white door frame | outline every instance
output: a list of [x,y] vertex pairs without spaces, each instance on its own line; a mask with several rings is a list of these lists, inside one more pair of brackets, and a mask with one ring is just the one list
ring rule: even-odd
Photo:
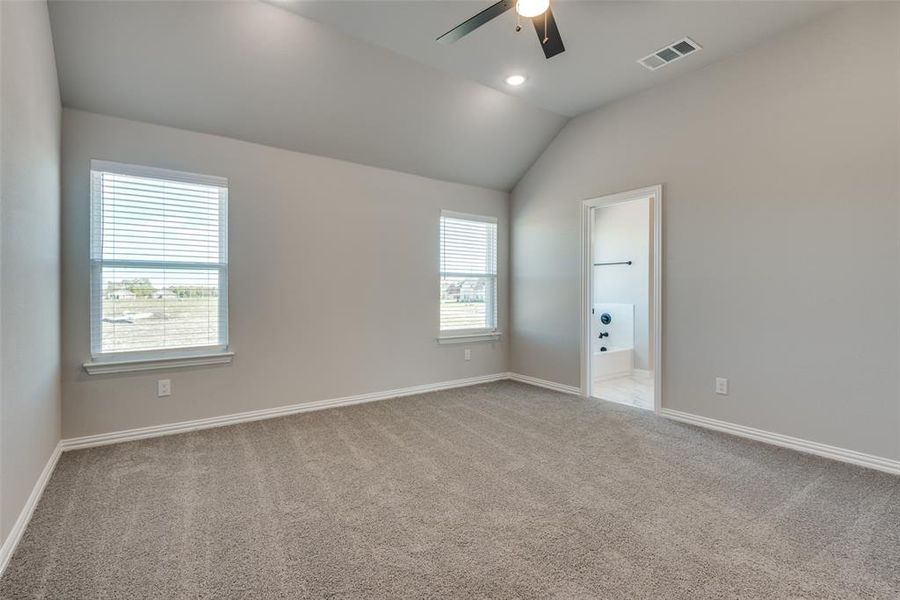
[[591,216],[592,209],[650,197],[652,217],[652,278],[653,286],[652,295],[653,336],[652,351],[653,355],[654,403],[654,410],[658,415],[662,406],[662,238],[662,184],[586,200],[582,201],[582,296],[580,320],[581,324],[581,396],[591,397],[591,341],[590,314],[593,284],[593,259],[591,246],[593,223]]

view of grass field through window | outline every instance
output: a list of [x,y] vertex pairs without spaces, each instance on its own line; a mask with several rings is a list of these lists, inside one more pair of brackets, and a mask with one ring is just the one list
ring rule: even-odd
[[103,277],[105,284],[103,291],[102,335],[104,352],[117,352],[177,347],[211,346],[219,343],[219,292],[218,273],[214,271],[158,270],[154,271],[114,268],[104,268]]
[[93,326],[99,330],[99,340],[95,340],[95,353],[113,353],[222,345],[227,331],[227,304],[221,296],[227,285],[223,226],[224,190],[217,186],[112,172],[93,171],[92,175],[93,195],[92,263],[93,275]]

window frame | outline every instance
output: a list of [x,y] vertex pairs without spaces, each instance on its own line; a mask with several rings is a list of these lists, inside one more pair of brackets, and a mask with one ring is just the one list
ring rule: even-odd
[[[500,321],[499,254],[500,223],[496,216],[470,213],[442,209],[440,213],[438,232],[438,289],[440,293],[440,282],[445,276],[456,277],[489,277],[493,279],[491,293],[486,296],[486,312],[491,316],[493,321],[490,326],[482,328],[454,329],[441,329],[440,302],[438,308],[438,333],[437,342],[441,344],[480,341],[494,341],[500,339],[501,333],[499,326]],[[454,272],[446,272],[442,270],[443,240],[441,236],[442,222],[444,218],[448,218],[493,224],[496,227],[493,252],[493,274]]]
[[[91,360],[83,365],[89,374],[142,370],[230,362],[234,352],[230,352],[228,297],[229,264],[228,249],[228,178],[101,160],[91,160],[90,175],[90,249],[89,253],[90,273],[90,342]],[[99,184],[103,173],[108,173],[219,187],[219,262],[198,262],[128,259],[102,259],[102,221],[103,199]],[[103,267],[134,268],[200,269],[215,271],[219,273],[218,310],[220,315],[217,344],[200,346],[184,346],[160,349],[107,352],[102,352]]]

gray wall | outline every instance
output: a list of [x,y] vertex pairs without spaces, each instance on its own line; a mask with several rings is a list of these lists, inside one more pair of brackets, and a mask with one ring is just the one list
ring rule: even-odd
[[[615,192],[663,183],[663,405],[670,408],[896,459],[900,458],[900,339],[900,47],[900,4],[883,3],[852,6],[690,75],[571,121],[513,191],[511,211],[512,332],[511,371],[570,385],[579,386],[580,200]],[[730,377],[730,396],[713,394],[715,376]]]
[[[438,345],[438,227],[441,208],[491,215],[500,219],[500,298],[506,298],[506,255],[508,227],[508,194],[212,136],[65,109],[63,120],[63,437],[67,438],[502,372],[507,366],[507,342],[471,344],[472,361],[463,361],[464,345]],[[80,367],[89,357],[89,160],[102,159],[222,176],[229,178],[230,272],[230,338],[236,357],[230,366],[107,376],[87,376]],[[172,378],[172,397],[156,398],[156,379]],[[506,332],[506,303],[501,304],[501,329]]]
[[0,375],[0,539],[5,539],[60,438],[59,360],[59,227],[60,103],[47,8],[44,2],[0,2],[0,55],[0,197]]

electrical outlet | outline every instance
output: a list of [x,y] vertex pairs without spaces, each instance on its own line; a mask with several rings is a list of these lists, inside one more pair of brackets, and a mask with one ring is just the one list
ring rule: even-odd
[[726,378],[717,377],[715,381],[715,393],[722,395],[728,395],[728,379]]
[[167,379],[162,380],[158,380],[158,397],[171,396],[171,380]]
[[464,351],[464,360],[466,361],[470,361],[471,359],[471,351],[469,348],[465,348]]

